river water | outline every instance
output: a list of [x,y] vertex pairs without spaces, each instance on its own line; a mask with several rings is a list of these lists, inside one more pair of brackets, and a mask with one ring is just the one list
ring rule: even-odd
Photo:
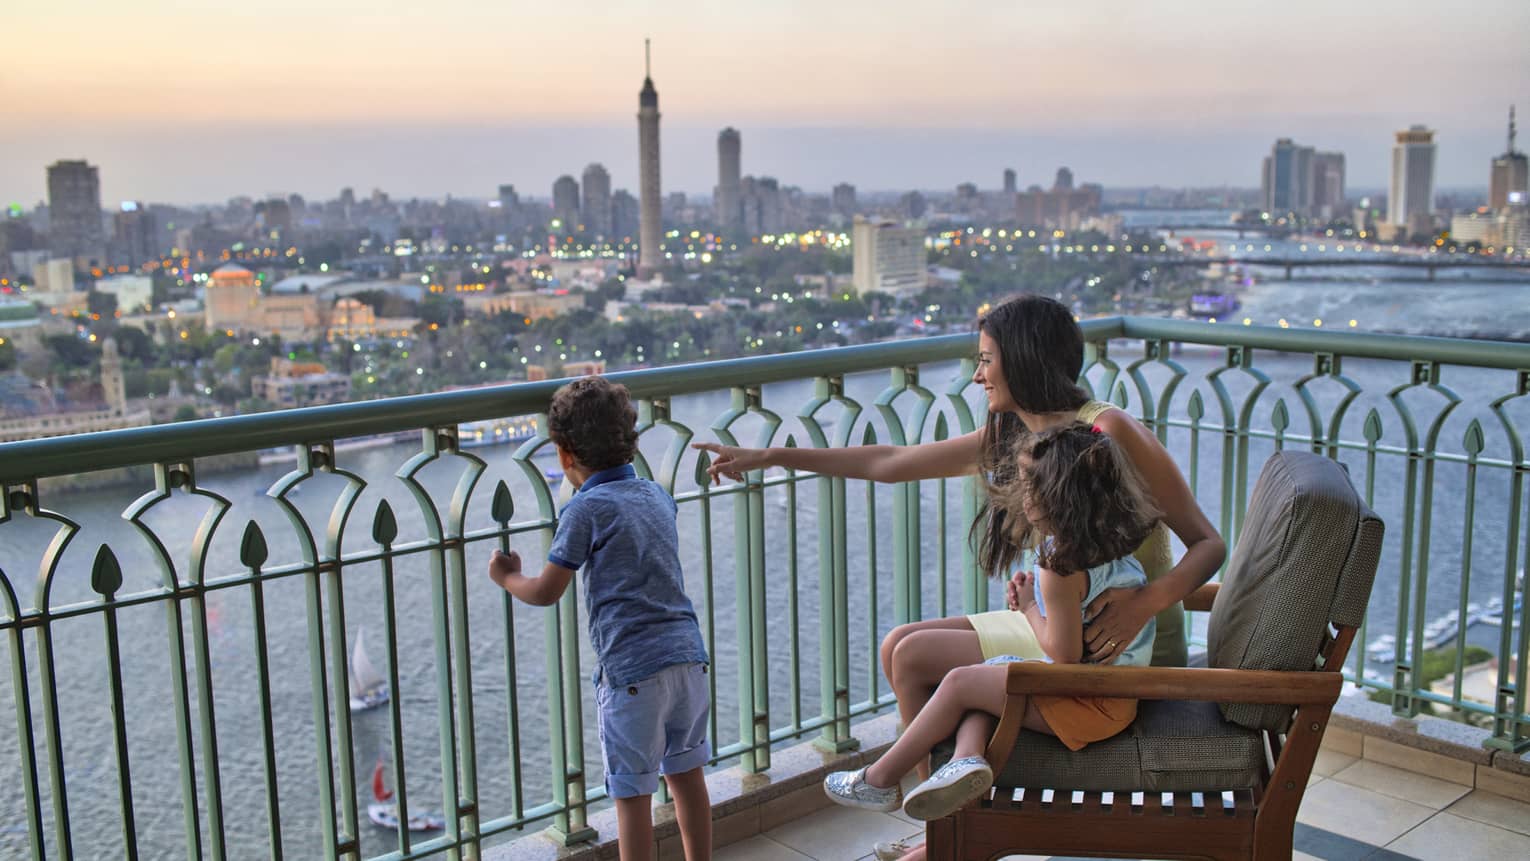
[[[1530,338],[1530,282],[1423,281],[1378,265],[1285,282],[1282,273],[1248,269],[1239,314],[1261,324],[1357,323],[1356,330],[1460,335],[1490,332]],[[102,617],[92,614],[55,622],[52,628],[71,832],[77,857],[119,857],[122,843]],[[208,593],[207,625],[222,805],[232,858],[270,855],[252,599],[247,586]],[[137,838],[144,858],[186,855],[167,616],[162,603],[119,611]],[[790,516],[781,487],[766,491],[768,636],[772,727],[818,714],[820,604],[816,488],[812,482],[799,486],[794,581]],[[282,843],[292,857],[316,857],[321,818],[304,579],[290,576],[269,582],[264,591]],[[1457,607],[1465,568],[1468,600],[1484,603],[1501,592],[1507,558],[1507,476],[1495,468],[1477,475],[1470,566],[1462,565],[1467,471],[1447,463],[1434,476],[1434,523],[1429,533],[1427,619]],[[401,703],[411,808],[442,808],[440,727],[428,554],[399,557],[394,566]],[[479,540],[465,550],[479,796],[485,820],[510,812],[512,793],[504,601],[482,572],[495,543]],[[689,591],[713,636],[719,744],[739,739],[732,497],[711,500],[711,560],[703,552],[702,504],[682,501],[680,523]],[[849,483],[851,702],[870,697],[876,644],[892,621],[892,490]],[[154,547],[120,515],[145,487],[46,496],[44,504],[81,524],[51,586],[50,607],[90,600],[90,563],[100,543],[109,543],[122,563],[125,595],[160,583]],[[292,467],[275,463],[256,470],[205,477],[201,484],[231,505],[210,545],[209,577],[239,574],[239,540],[247,521],[259,522],[270,548],[270,567],[300,559],[300,538],[266,491]],[[543,624],[547,610],[514,607],[523,793],[527,807],[549,799],[548,713]],[[365,481],[341,545],[346,554],[370,549],[373,512],[384,498],[397,514],[401,542],[426,538],[426,515],[395,473],[417,447],[394,445],[341,453],[340,465]],[[923,614],[960,611],[961,482],[946,483],[948,517],[943,538],[936,525],[941,482],[921,485]],[[1463,401],[1444,424],[1439,448],[1458,452],[1469,421],[1483,422],[1487,457],[1507,457],[1507,440],[1488,404],[1516,390],[1513,372],[1446,367],[1440,382]],[[1394,629],[1402,574],[1403,468],[1394,456],[1376,470],[1375,505],[1390,527],[1371,609],[1372,634]],[[14,679],[0,671],[0,857],[20,856],[27,843]],[[1379,410],[1387,444],[1402,444],[1402,427],[1386,393],[1410,381],[1407,362],[1349,360],[1342,370],[1364,389],[1343,423],[1342,438],[1358,441],[1367,410]],[[343,568],[347,642],[365,628],[372,661],[386,671],[381,567],[375,561]],[[24,604],[34,601],[37,568],[57,524],[22,516],[0,525],[0,567]],[[490,528],[489,501],[496,481],[505,480],[517,505],[516,522],[536,516],[528,480],[503,447],[471,450],[487,463],[466,515],[469,529]],[[1268,428],[1277,398],[1285,398],[1297,434],[1306,427],[1292,383],[1312,369],[1310,356],[1259,354],[1255,364],[1274,381],[1253,409],[1255,427]],[[177,494],[146,515],[184,578],[192,533],[209,500]],[[392,752],[386,708],[353,716],[357,790],[364,808],[372,763]],[[1212,403],[1203,375],[1223,365],[1223,351],[1191,346],[1172,356],[1188,372],[1169,414],[1181,420],[1192,389]],[[1195,489],[1213,522],[1221,524],[1221,436],[1202,433]],[[288,498],[321,538],[343,479],[321,474]],[[787,419],[775,439],[805,439],[793,415],[812,395],[810,382],[766,386],[765,405]],[[676,399],[673,418],[711,440],[707,426],[730,406],[727,392]],[[423,468],[418,480],[443,511],[467,460],[453,456]],[[863,373],[847,380],[847,394],[865,406],[851,437],[860,441],[868,421],[882,441],[887,430],[867,414],[887,375]],[[36,748],[44,749],[38,640],[25,636]],[[939,393],[958,370],[954,362],[922,368],[921,383]],[[584,727],[590,785],[600,785],[599,747],[592,719]],[[1448,395],[1412,389],[1399,397],[1428,417]],[[363,855],[392,849],[392,835],[363,821]],[[1323,379],[1312,386],[1325,417],[1342,392],[1338,382]],[[533,565],[542,555],[541,535],[525,533],[511,541]],[[1187,470],[1192,460],[1188,432],[1174,429],[1169,449]],[[642,442],[651,463],[659,464],[669,436],[657,431]],[[1362,452],[1342,454],[1362,490],[1368,477]],[[697,490],[689,454],[678,469],[681,495]],[[200,825],[207,832],[206,777],[198,754]],[[1122,341],[1111,354],[1122,365],[1141,353],[1139,345]],[[1530,425],[1523,398],[1507,408],[1522,434]],[[1255,439],[1248,457],[1256,470],[1273,446]],[[1230,388],[1240,398],[1252,381],[1234,371]],[[800,696],[791,689],[793,654],[800,669]],[[587,715],[593,715],[590,685],[580,678]],[[1168,372],[1162,366],[1147,370],[1157,389]],[[193,626],[183,619],[190,668]],[[1236,235],[1206,234],[1202,239],[1233,243]],[[551,458],[535,458],[536,472],[555,466]],[[879,527],[870,541],[868,504]],[[586,644],[580,674],[593,667]]]

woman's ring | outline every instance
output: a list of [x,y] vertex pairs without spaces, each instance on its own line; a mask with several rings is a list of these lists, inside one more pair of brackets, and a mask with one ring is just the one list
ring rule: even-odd
[[1106,648],[1114,648],[1118,642],[1116,640],[1109,640],[1106,644]]

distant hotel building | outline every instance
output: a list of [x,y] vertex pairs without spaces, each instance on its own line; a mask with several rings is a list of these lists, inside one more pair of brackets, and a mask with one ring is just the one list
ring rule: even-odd
[[1059,168],[1052,190],[1046,192],[1036,186],[1015,195],[1015,214],[1018,222],[1025,226],[1070,229],[1076,229],[1083,220],[1100,213],[1103,193],[1102,185],[1087,183],[1074,189],[1072,173],[1067,167]]
[[56,257],[69,258],[85,263],[102,260],[105,255],[105,240],[102,213],[98,169],[84,161],[60,160],[47,169],[50,221],[50,249]]
[[719,179],[714,194],[715,221],[725,234],[735,233],[741,228],[742,215],[741,192],[741,135],[735,128],[727,127],[718,134],[718,159]]
[[1393,153],[1389,200],[1388,223],[1399,229],[1405,229],[1409,235],[1431,232],[1432,223],[1436,145],[1433,141],[1433,132],[1422,125],[1413,125],[1408,130],[1396,132]]
[[1513,106],[1509,111],[1508,142],[1505,152],[1492,160],[1490,183],[1489,208],[1495,211],[1502,210],[1512,205],[1530,206],[1530,165],[1525,154],[1515,151],[1516,130]]
[[926,282],[926,262],[925,231],[919,227],[904,227],[893,221],[874,221],[857,215],[852,227],[853,283],[857,293],[880,292],[901,296],[909,296],[923,289]]

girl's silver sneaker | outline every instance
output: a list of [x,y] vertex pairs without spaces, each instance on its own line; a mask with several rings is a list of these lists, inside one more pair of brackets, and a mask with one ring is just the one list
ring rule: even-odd
[[881,812],[890,812],[897,809],[903,801],[901,786],[897,785],[886,788],[873,787],[864,780],[865,767],[859,770],[832,772],[824,779],[824,789],[829,798],[838,804]]
[[924,821],[942,818],[962,808],[972,801],[985,795],[993,785],[994,773],[984,757],[966,757],[948,762],[934,773],[931,777],[910,791],[903,805],[904,812],[911,818]]

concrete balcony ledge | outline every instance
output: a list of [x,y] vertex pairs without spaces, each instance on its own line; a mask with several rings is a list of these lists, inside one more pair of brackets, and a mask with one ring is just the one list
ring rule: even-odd
[[[737,766],[708,774],[707,782],[713,807],[714,848],[719,848],[748,839],[821,810],[831,805],[821,788],[824,777],[831,771],[859,768],[880,756],[896,738],[897,714],[888,714],[853,725],[853,734],[862,747],[858,750],[836,755],[822,751],[810,741],[772,752],[769,772],[752,774]],[[616,814],[609,808],[590,815],[590,826],[598,832],[598,840],[565,847],[545,831],[484,851],[484,861],[603,861],[618,858]],[[654,804],[656,858],[665,861],[684,858],[672,804]]]
[[1393,715],[1388,705],[1374,702],[1363,696],[1345,696],[1338,701],[1323,743],[1323,751],[1375,762],[1530,803],[1530,754],[1490,749],[1483,744],[1492,736],[1488,730],[1462,723],[1432,717],[1404,718]]

